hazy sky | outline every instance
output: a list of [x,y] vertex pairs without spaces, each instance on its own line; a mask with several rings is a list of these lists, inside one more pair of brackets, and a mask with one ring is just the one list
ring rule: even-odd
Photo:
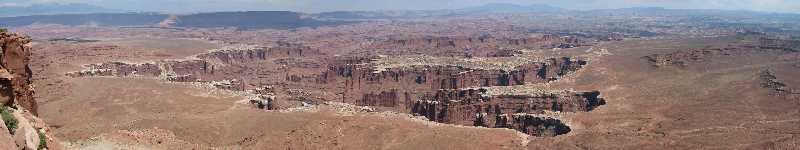
[[650,7],[685,8],[750,10],[772,12],[783,12],[800,13],[800,0],[0,0],[0,6],[19,5],[28,5],[38,3],[86,3],[109,8],[140,11],[185,12],[225,11],[240,10],[287,10],[309,12],[331,11],[338,10],[370,10],[435,9],[460,8],[480,5],[488,3],[512,3],[524,5],[535,4],[548,4],[570,9],[591,9],[637,7]]

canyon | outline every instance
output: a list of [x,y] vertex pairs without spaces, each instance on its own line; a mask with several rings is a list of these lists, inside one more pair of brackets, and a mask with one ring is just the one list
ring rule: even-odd
[[[381,57],[346,57],[334,59],[327,69],[305,78],[300,75],[286,74],[286,82],[291,82],[315,85],[321,87],[324,92],[337,93],[341,98],[318,99],[309,103],[339,102],[362,106],[375,107],[385,111],[392,111],[415,114],[437,122],[462,125],[509,128],[516,129],[532,135],[543,135],[552,136],[569,132],[568,127],[556,119],[526,114],[540,114],[546,111],[558,112],[563,111],[573,112],[588,111],[604,103],[598,91],[586,92],[553,92],[534,96],[516,95],[490,96],[484,97],[473,89],[466,88],[535,84],[552,82],[587,65],[588,61],[567,57],[529,60],[525,63],[509,68],[482,68],[481,64],[469,65],[477,68],[471,68],[449,64],[430,64],[386,67],[376,63]],[[259,108],[270,110],[289,107],[275,105],[279,101],[293,101],[286,98],[280,99],[276,97],[298,96],[291,93],[275,93],[274,90],[258,89],[267,85],[253,84],[269,82],[275,79],[267,78],[225,78],[230,77],[242,76],[240,70],[250,64],[258,64],[270,59],[293,57],[318,56],[321,52],[303,46],[284,44],[279,47],[262,48],[245,46],[231,47],[196,55],[193,60],[167,60],[150,63],[134,64],[115,62],[85,65],[87,69],[65,74],[72,77],[110,76],[115,77],[143,77],[156,78],[173,82],[197,82],[210,84],[221,89],[249,92],[255,96],[249,101]],[[490,126],[472,122],[491,122],[495,124]],[[312,99],[310,94],[299,99]],[[464,91],[448,92],[441,90],[460,90]],[[493,118],[487,121],[484,117]],[[517,113],[527,113],[521,116]]]
[[[652,8],[631,8],[587,11],[569,10],[495,12],[490,9],[418,11],[368,11],[321,13],[274,11],[209,12],[190,14],[147,13],[69,14],[8,17],[0,18],[0,25],[16,33],[1,32],[0,78],[4,128],[0,132],[0,149],[70,149],[83,150],[106,149],[794,149],[800,141],[798,135],[800,57],[796,16],[732,11],[679,10]],[[8,117],[17,119],[16,130],[4,123]]]

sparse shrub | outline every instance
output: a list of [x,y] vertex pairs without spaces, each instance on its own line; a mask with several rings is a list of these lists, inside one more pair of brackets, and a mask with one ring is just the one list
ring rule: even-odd
[[0,116],[4,122],[9,131],[9,132],[13,134],[14,131],[17,127],[18,120],[13,116],[12,111],[10,108],[0,106]]
[[45,149],[47,144],[46,136],[40,129],[38,132],[40,142],[37,149],[40,150],[41,150]]
[[0,32],[7,32],[9,31],[5,28],[0,28]]

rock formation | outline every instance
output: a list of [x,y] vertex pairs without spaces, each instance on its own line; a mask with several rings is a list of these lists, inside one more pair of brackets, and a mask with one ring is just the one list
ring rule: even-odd
[[199,80],[208,81],[226,80],[225,76],[230,76],[231,70],[237,70],[248,63],[262,61],[273,58],[287,58],[309,56],[320,55],[319,50],[296,44],[281,43],[276,47],[257,47],[244,45],[213,50],[211,52],[200,54],[191,59],[181,60],[165,60],[147,63],[136,63],[114,62],[87,65],[85,70],[67,73],[67,75],[73,77],[98,76],[112,76],[121,77],[132,76],[161,77],[170,81],[183,82],[195,82]]
[[[120,77],[139,77],[156,78],[173,82],[194,82],[205,83],[220,89],[239,91],[253,91],[251,101],[256,107],[263,109],[276,109],[275,103],[276,97],[274,93],[259,93],[259,88],[265,85],[253,84],[247,84],[246,80],[258,83],[269,82],[273,80],[284,81],[278,76],[283,74],[274,74],[270,72],[280,72],[278,66],[286,67],[321,66],[313,63],[306,63],[296,58],[321,55],[319,51],[299,44],[280,43],[276,47],[261,47],[246,45],[229,46],[193,56],[187,59],[179,60],[165,60],[143,63],[109,62],[105,63],[84,65],[84,70],[66,73],[71,77],[88,77],[97,76]],[[316,76],[287,76],[286,80],[290,81],[295,80],[299,81],[304,78],[315,79]],[[267,72],[253,67],[264,67],[263,63],[274,63],[274,65],[266,67]]]
[[[679,50],[671,53],[663,54],[655,54],[641,57],[656,67],[665,67],[669,66],[684,67],[691,66],[691,63],[704,62],[716,57],[733,56],[745,56],[755,54],[763,54],[767,53],[774,54],[797,54],[800,50],[800,41],[794,40],[788,40],[772,38],[767,38],[759,36],[756,41],[740,41],[723,46],[707,47],[708,48],[699,49]],[[746,39],[751,37],[741,37]]]
[[759,51],[751,51],[751,50],[739,47],[726,47],[722,48],[695,49],[691,50],[682,50],[667,54],[655,54],[643,57],[646,60],[656,67],[664,67],[669,66],[682,67],[686,67],[691,65],[691,63],[704,62],[714,57],[727,56],[738,56],[745,55],[748,53],[759,53]]
[[2,84],[3,96],[4,100],[0,100],[7,106],[18,105],[31,112],[36,115],[37,109],[36,101],[33,98],[33,87],[31,81],[32,74],[30,69],[28,66],[30,59],[30,49],[31,47],[29,38],[15,34],[6,32],[0,32],[0,50],[2,50],[2,56],[0,56],[0,78],[0,84]]
[[[469,125],[496,128],[509,128],[533,135],[538,136],[553,136],[565,133],[569,131],[567,127],[557,119],[533,115],[534,114],[541,114],[546,111],[559,112],[582,112],[589,111],[598,106],[605,104],[604,100],[598,97],[600,93],[596,91],[586,92],[563,91],[553,92],[549,92],[543,91],[535,94],[521,95],[487,95],[486,89],[464,89],[462,90],[440,90],[434,94],[423,97],[422,100],[415,101],[410,110],[412,114],[423,116],[437,122],[462,125]],[[531,129],[530,126],[536,126]]]
[[214,61],[226,64],[238,63],[242,63],[259,60],[266,60],[267,58],[288,57],[298,57],[319,55],[322,54],[318,49],[313,49],[309,47],[298,44],[279,42],[277,47],[257,47],[249,46],[231,47],[222,49],[214,50],[211,52],[199,55],[197,57],[204,60]]
[[371,50],[387,50],[392,54],[414,54],[421,53],[436,56],[453,56],[488,57],[507,56],[505,49],[538,49],[561,48],[569,48],[587,45],[576,37],[559,37],[555,35],[546,34],[541,36],[531,37],[497,37],[489,35],[455,36],[431,36],[417,35],[393,36],[381,41],[373,43],[365,48]]
[[535,115],[527,114],[515,114],[510,117],[504,115],[498,116],[498,120],[503,120],[498,122],[495,126],[497,128],[507,128],[514,129],[521,132],[531,135],[536,136],[541,136],[550,137],[568,133],[572,130],[566,125],[559,120],[551,117],[543,117]]
[[643,57],[643,58],[649,62],[654,66],[659,67],[673,66],[680,67],[686,67],[690,65],[690,63],[707,61],[709,58],[717,56],[726,55],[737,55],[742,53],[741,49],[734,47],[728,47],[724,48],[715,48],[703,49],[681,50],[667,54],[655,54]]
[[250,103],[252,104],[259,109],[272,110],[276,109],[275,102],[276,97],[274,91],[275,90],[271,87],[264,87],[253,90],[253,95],[254,93],[255,97],[251,98]]
[[[344,85],[342,102],[363,105],[359,102],[370,102],[369,98],[376,96],[383,100],[403,100],[408,99],[412,101],[417,100],[418,94],[426,92],[435,92],[440,89],[459,89],[473,87],[506,86],[523,85],[527,83],[544,83],[552,81],[577,70],[588,62],[564,57],[546,59],[541,62],[533,62],[515,67],[511,70],[499,70],[480,68],[467,68],[460,66],[441,65],[425,66],[414,66],[399,68],[390,68],[380,71],[375,71],[375,66],[363,65],[366,59],[358,59],[342,60],[329,66],[329,69],[320,75],[317,82],[333,86]],[[411,104],[398,101],[390,103],[407,107]],[[395,99],[386,99],[388,95],[397,95]]]
[[[305,63],[302,57],[319,56],[321,52],[302,45],[283,43],[271,48],[243,45],[223,48],[197,55],[193,59],[181,60],[165,60],[148,63],[130,63],[114,62],[86,65],[86,70],[66,74],[73,77],[94,76],[105,76],[128,77],[134,76],[153,77],[175,82],[199,82],[208,83],[220,89],[250,92],[251,96],[249,101],[255,108],[271,110],[284,108],[285,101],[298,101],[311,104],[338,102],[424,116],[432,121],[451,124],[497,128],[508,128],[536,136],[553,136],[569,132],[569,128],[557,119],[539,115],[548,112],[584,112],[604,104],[597,91],[584,92],[564,91],[533,94],[516,94],[488,95],[479,87],[505,87],[552,82],[579,70],[588,63],[583,59],[568,57],[563,57],[540,59],[515,57],[516,52],[507,50],[492,55],[506,57],[495,60],[489,57],[473,58],[419,56],[399,61],[404,63],[396,63],[384,56],[372,57],[336,57],[324,62],[328,64]],[[406,41],[400,40],[397,44],[425,44],[444,49],[457,48],[463,44],[499,41],[488,38],[466,38],[456,42],[444,42],[453,40],[445,38]],[[285,76],[278,79],[284,87],[277,90],[270,88],[260,88],[274,83],[276,75],[268,70],[276,70]],[[325,93],[334,93],[327,95],[312,95],[296,85],[318,88]],[[540,42],[532,39],[518,39],[506,44],[518,45]],[[262,70],[255,68],[273,64],[273,68]],[[552,36],[545,36],[543,40],[560,39]],[[300,68],[298,72],[282,71]],[[448,61],[440,59],[452,59],[457,62]],[[568,39],[577,43],[577,39]],[[419,59],[424,59],[419,62],[413,62]]]
[[772,69],[764,69],[766,70],[762,70],[759,74],[759,77],[761,81],[761,87],[770,90],[770,95],[774,96],[787,98],[792,99],[800,99],[800,91],[787,87],[787,85],[776,76]]
[[764,49],[775,49],[789,51],[796,52],[800,52],[800,40],[789,40],[785,39],[769,38],[762,37],[760,38],[759,39],[759,43],[758,47]]
[[26,150],[49,149],[59,149],[63,148],[58,141],[54,139],[47,133],[49,129],[43,121],[35,116],[37,111],[37,105],[33,96],[34,90],[31,81],[32,74],[29,65],[31,47],[29,38],[17,34],[0,31],[0,50],[3,52],[0,55],[0,90],[3,90],[0,94],[0,116],[0,149],[9,150],[22,149]]
[[588,63],[582,60],[563,57],[546,59],[542,61],[534,61],[514,67],[510,70],[482,68],[472,68],[455,65],[412,65],[400,67],[376,69],[380,68],[371,63],[371,59],[361,58],[348,58],[332,63],[327,71],[320,75],[316,82],[332,89],[342,89],[340,102],[363,106],[368,106],[423,116],[432,121],[451,124],[497,128],[508,128],[513,129],[536,136],[554,136],[568,132],[569,128],[557,119],[534,115],[542,114],[547,111],[558,112],[581,112],[588,111],[604,103],[598,91],[585,92],[563,91],[549,92],[521,95],[512,94],[488,95],[487,90],[479,87],[513,86],[537,83],[546,83],[552,81],[576,71]]

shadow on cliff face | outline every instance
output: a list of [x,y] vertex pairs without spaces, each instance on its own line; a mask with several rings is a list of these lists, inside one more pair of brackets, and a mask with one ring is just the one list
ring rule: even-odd
[[513,129],[526,134],[534,136],[550,137],[568,133],[572,129],[557,118],[546,115],[549,112],[587,112],[607,103],[601,96],[599,91],[578,92],[574,91],[559,91],[543,92],[532,94],[508,95],[503,95],[487,96],[487,90],[483,89],[469,89],[467,90],[439,90],[436,94],[415,102],[410,109],[410,113],[419,116],[423,116],[435,122],[468,126],[475,126],[491,128],[504,128]]
[[[508,115],[509,114],[501,114],[496,116],[495,122],[495,126],[487,125],[485,122],[484,116],[478,115],[473,126],[491,127],[496,128],[507,128],[516,130],[532,136],[547,137],[552,137],[565,134],[570,132],[571,128],[560,120],[559,119],[535,114],[520,114],[521,112],[517,112],[518,114]],[[584,92],[576,95],[580,95],[585,103],[583,108],[586,112],[591,111],[598,107],[606,104],[606,100],[600,97],[600,92],[596,91],[589,92]],[[576,112],[581,111],[580,108],[576,109],[564,109],[563,104],[553,103],[552,111],[569,111]],[[515,109],[523,109],[521,106]]]
[[571,131],[570,127],[566,125],[559,120],[554,118],[541,117],[537,117],[533,116],[524,115],[519,117],[515,116],[514,120],[518,125],[514,127],[514,129],[527,134],[535,136],[553,137],[554,136],[565,134]]
[[474,126],[497,128],[504,128],[513,129],[526,134],[534,136],[545,137],[552,137],[560,135],[565,134],[571,131],[571,128],[562,122],[558,119],[549,117],[545,117],[527,114],[514,114],[509,119],[509,115],[500,115],[496,116],[495,123],[494,125],[487,124],[486,120],[485,120],[483,115],[476,115],[477,118],[474,122]]
[[588,98],[586,99],[588,104],[587,109],[587,111],[591,111],[600,106],[606,104],[606,100],[605,99],[600,97],[600,94],[602,94],[598,91],[594,91],[592,92],[588,92],[584,93],[584,97]]

